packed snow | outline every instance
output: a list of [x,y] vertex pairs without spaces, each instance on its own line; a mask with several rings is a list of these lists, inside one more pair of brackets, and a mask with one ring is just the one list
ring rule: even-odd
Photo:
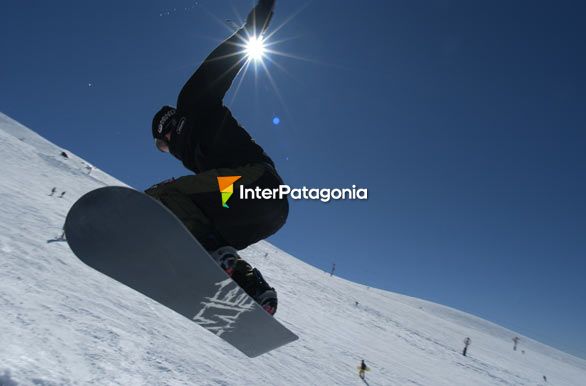
[[[276,318],[301,337],[298,341],[252,360],[200,326],[81,263],[61,238],[61,230],[68,208],[84,193],[105,185],[125,185],[67,150],[58,147],[5,115],[0,114],[0,201],[0,385],[373,385],[586,385],[586,362],[482,319],[441,305],[347,281],[313,267],[266,242],[261,242],[243,251],[243,257],[259,268],[279,293],[279,309]],[[363,381],[358,375],[358,366],[363,358],[369,368]],[[467,357],[462,355],[465,337],[472,338]],[[513,350],[512,338],[520,337],[517,350]]]

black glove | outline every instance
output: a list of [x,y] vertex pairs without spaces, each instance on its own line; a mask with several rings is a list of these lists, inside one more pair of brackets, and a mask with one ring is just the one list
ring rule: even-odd
[[272,17],[275,4],[275,0],[260,0],[257,4],[251,11],[248,15],[246,21],[245,27],[251,32],[257,35],[263,34],[267,29],[269,24]]

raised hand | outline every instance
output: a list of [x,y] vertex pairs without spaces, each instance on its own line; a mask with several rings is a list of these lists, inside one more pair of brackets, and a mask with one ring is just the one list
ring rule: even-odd
[[269,24],[272,17],[275,4],[276,0],[260,0],[257,4],[251,11],[247,16],[245,28],[251,32],[255,35],[263,34],[267,29]]

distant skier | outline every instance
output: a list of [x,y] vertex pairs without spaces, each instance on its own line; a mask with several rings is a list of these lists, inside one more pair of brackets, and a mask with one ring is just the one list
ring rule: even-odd
[[223,98],[247,59],[242,46],[249,36],[258,36],[266,30],[273,14],[275,0],[260,0],[248,15],[245,25],[212,51],[183,87],[178,97],[177,107],[165,106],[153,117],[152,132],[157,149],[171,154],[196,174],[166,181],[147,189],[146,193],[159,200],[177,216],[231,277],[270,314],[275,314],[277,307],[277,298],[275,290],[269,286],[258,270],[254,269],[239,256],[237,251],[268,237],[280,229],[287,219],[289,208],[287,198],[242,200],[236,195],[229,200],[229,209],[222,205],[218,177],[240,177],[237,182],[247,188],[276,189],[283,183],[272,160],[233,117],[230,111],[223,103]]
[[359,376],[363,381],[365,378],[365,372],[368,371],[369,371],[369,369],[365,363],[365,362],[366,361],[362,360],[360,365],[359,368]]
[[462,354],[463,356],[467,356],[467,352],[468,348],[471,343],[471,339],[468,337],[467,336],[464,340],[465,347],[464,348]]
[[518,341],[519,343],[520,339],[519,337],[515,337],[512,339],[514,343],[513,350],[516,351],[517,351]]
[[57,188],[55,187],[53,187],[50,194],[47,196],[53,196],[56,192]]

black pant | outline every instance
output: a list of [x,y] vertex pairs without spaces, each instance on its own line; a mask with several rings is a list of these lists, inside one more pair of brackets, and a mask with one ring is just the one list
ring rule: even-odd
[[[258,163],[232,168],[213,169],[196,175],[187,176],[155,185],[145,192],[160,201],[177,216],[206,249],[213,250],[225,245],[230,245],[237,249],[242,249],[273,234],[283,226],[287,218],[289,209],[287,198],[279,199],[241,199],[239,193],[240,184],[249,189],[257,187],[272,189],[277,188],[283,182],[271,165],[264,163]],[[234,193],[228,202],[229,208],[223,207],[217,176],[241,176],[234,184]]]

